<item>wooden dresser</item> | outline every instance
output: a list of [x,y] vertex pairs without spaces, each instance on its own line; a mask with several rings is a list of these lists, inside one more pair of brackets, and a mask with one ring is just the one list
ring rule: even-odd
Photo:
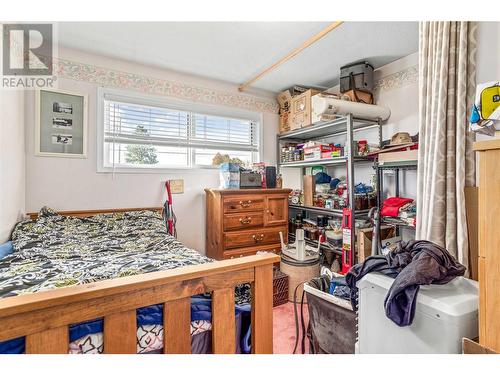
[[255,254],[258,251],[280,252],[280,242],[279,231],[283,232],[285,242],[288,237],[288,196],[291,189],[229,189],[225,190],[205,189],[206,195],[206,255],[217,260],[227,259]]
[[479,343],[484,346],[496,352],[500,352],[500,230],[498,224],[500,217],[500,138],[486,141],[476,142],[473,148],[479,152],[479,196],[478,200],[479,206],[479,257],[478,261],[479,279]]

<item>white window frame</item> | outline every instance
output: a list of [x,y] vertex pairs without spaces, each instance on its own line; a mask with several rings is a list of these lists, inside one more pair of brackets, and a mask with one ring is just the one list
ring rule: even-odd
[[[97,90],[96,133],[97,137],[97,172],[106,173],[163,173],[178,170],[195,171],[201,169],[210,169],[217,170],[216,166],[191,165],[187,166],[147,167],[141,167],[120,165],[110,166],[105,165],[104,156],[104,102],[105,98],[112,100],[127,102],[133,104],[162,107],[186,111],[215,116],[241,119],[255,122],[258,130],[258,159],[252,162],[258,162],[263,160],[263,117],[262,113],[245,110],[237,108],[193,102],[167,97],[154,96],[131,91],[111,88],[99,87]],[[190,162],[193,163],[189,154]]]

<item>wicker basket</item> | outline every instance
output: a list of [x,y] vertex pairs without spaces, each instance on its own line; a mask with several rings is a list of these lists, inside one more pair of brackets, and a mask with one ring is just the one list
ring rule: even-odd
[[273,276],[273,307],[275,307],[287,303],[288,301],[289,280],[288,276],[279,270],[275,268]]

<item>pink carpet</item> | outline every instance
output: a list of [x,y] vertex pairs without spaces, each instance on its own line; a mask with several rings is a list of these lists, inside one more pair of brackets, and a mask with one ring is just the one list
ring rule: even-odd
[[[292,354],[295,342],[296,332],[295,324],[293,303],[289,302],[285,304],[278,306],[273,309],[273,341],[274,343],[273,348],[275,354]],[[304,305],[304,315],[306,327],[308,323],[308,312],[307,305]],[[297,305],[299,321],[299,336],[301,332],[300,323],[300,305]],[[297,353],[300,353],[300,341],[297,349]],[[308,344],[306,339],[306,354],[308,351]]]

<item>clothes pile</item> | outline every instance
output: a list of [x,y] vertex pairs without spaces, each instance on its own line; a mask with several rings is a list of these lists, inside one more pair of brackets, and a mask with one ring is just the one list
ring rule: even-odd
[[413,199],[408,198],[396,197],[391,197],[386,199],[383,203],[381,211],[381,216],[385,218],[385,221],[390,222],[391,220],[409,225],[415,227],[416,225],[416,204]]
[[420,285],[439,284],[446,284],[458,276],[463,276],[466,270],[464,266],[457,262],[453,256],[444,248],[432,242],[423,240],[412,240],[408,242],[400,242],[385,256],[381,255],[368,257],[365,261],[352,267],[346,276],[346,282],[351,291],[351,304],[356,311],[358,295],[357,282],[370,272],[378,272],[395,279],[385,298],[384,304],[386,316],[399,326],[408,326],[412,324],[415,313],[416,299]]

